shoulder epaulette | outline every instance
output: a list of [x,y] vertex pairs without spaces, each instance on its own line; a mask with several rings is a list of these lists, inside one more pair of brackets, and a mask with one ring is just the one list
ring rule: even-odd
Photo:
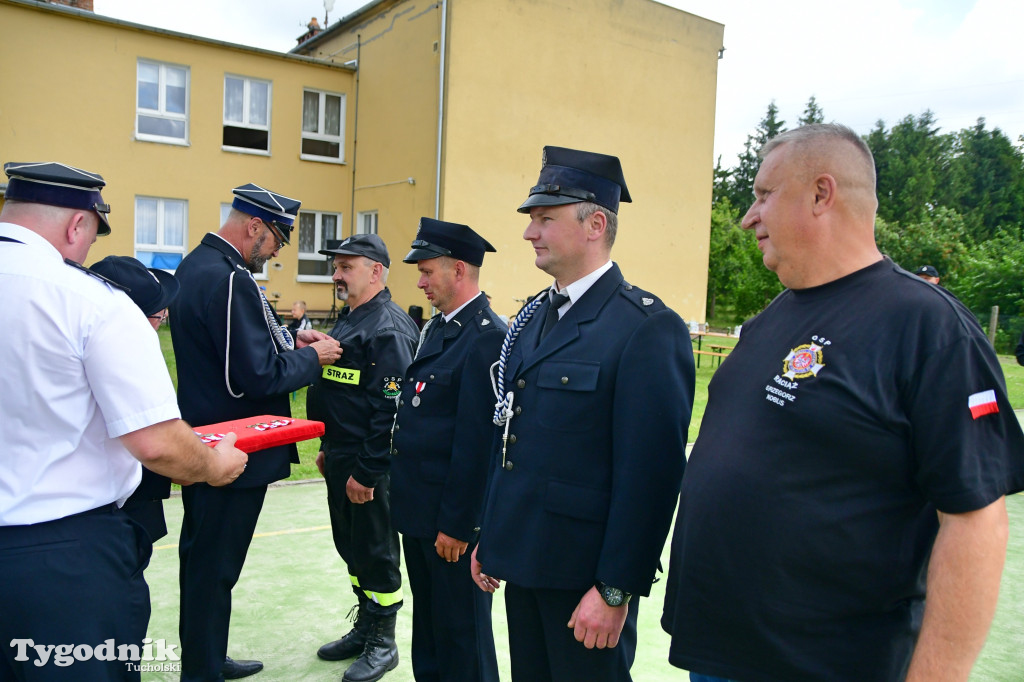
[[65,258],[64,260],[65,264],[90,276],[102,281],[114,288],[128,293],[131,291],[130,288],[109,279],[72,260]]
[[665,307],[663,302],[657,297],[649,292],[645,291],[634,286],[624,280],[621,291],[622,295],[643,311],[648,314],[661,310]]

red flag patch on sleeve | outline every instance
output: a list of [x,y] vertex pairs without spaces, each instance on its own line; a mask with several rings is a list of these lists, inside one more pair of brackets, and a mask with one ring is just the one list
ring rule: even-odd
[[968,406],[971,412],[972,418],[976,420],[980,417],[989,414],[994,414],[999,412],[999,410],[994,390],[987,390],[970,395],[968,399]]

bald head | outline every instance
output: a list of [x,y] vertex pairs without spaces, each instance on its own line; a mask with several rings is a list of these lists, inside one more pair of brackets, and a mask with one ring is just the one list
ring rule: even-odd
[[99,220],[95,212],[36,203],[13,200],[8,200],[0,211],[0,221],[14,223],[32,231],[48,241],[62,256],[78,263],[84,263],[90,247],[95,242],[98,232]]

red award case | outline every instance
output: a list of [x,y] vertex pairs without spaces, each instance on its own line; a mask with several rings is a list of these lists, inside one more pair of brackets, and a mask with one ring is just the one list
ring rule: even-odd
[[197,427],[193,427],[196,434],[212,448],[228,433],[233,432],[237,434],[235,447],[247,453],[318,437],[325,433],[324,422],[268,415],[262,415]]

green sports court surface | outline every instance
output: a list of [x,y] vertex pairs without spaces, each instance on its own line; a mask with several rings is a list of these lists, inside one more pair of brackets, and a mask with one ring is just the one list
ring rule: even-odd
[[[321,480],[307,483],[271,487],[240,579],[235,588],[229,654],[236,659],[256,658],[264,662],[265,670],[251,678],[254,682],[339,680],[348,662],[326,663],[316,658],[316,648],[346,632],[350,624],[344,618],[355,601],[344,566],[334,549],[329,528],[325,487]],[[1021,682],[1024,678],[1024,494],[1009,498],[1011,537],[997,615],[985,648],[971,678],[972,682]],[[177,644],[178,595],[176,546],[182,513],[180,496],[165,502],[170,534],[158,542],[146,576],[151,588],[153,609],[148,636]],[[664,583],[654,584],[651,598],[640,600],[639,644],[632,677],[638,682],[669,680],[686,681],[687,675],[667,663],[669,639],[658,624],[664,595]],[[399,614],[397,633],[401,659],[398,668],[384,677],[387,682],[409,682],[413,680],[409,656],[412,599],[406,585],[406,606]],[[493,622],[502,680],[510,681],[503,598],[500,591],[494,601]],[[142,674],[142,680],[177,680],[179,674],[150,672]],[[668,566],[667,547],[662,565]]]

